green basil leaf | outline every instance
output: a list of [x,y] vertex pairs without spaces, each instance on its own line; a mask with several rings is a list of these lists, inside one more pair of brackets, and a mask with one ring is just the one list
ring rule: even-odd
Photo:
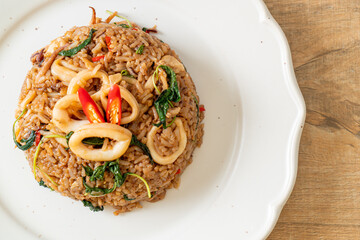
[[118,187],[119,187],[124,183],[126,179],[126,175],[122,174],[120,169],[118,161],[116,160],[117,161],[110,162],[109,167],[109,171],[113,173],[114,175],[114,184]]
[[169,100],[175,102],[179,102],[181,99],[180,93],[178,85],[176,78],[176,75],[174,71],[169,67],[165,65],[160,65],[159,67],[163,69],[166,73],[170,83],[169,85],[169,89],[171,89],[172,93]]
[[88,166],[83,166],[82,164],[83,169],[84,167],[85,173],[87,176],[92,176],[93,174],[93,170]]
[[125,24],[117,24],[120,26],[124,28],[129,28],[129,25]]
[[39,185],[43,187],[48,188],[48,187],[42,179],[41,179],[39,183]]
[[83,41],[82,43],[77,46],[73,48],[68,50],[64,50],[58,53],[60,54],[57,55],[63,56],[67,56],[69,57],[75,55],[77,53],[91,42],[93,34],[96,30],[95,29],[91,29],[89,34],[88,38]]
[[171,93],[171,92],[168,87],[168,89],[164,90],[155,101],[154,104],[154,105],[159,117],[160,123],[158,126],[163,125],[164,129],[166,128],[166,114],[169,107],[169,97]]
[[65,137],[68,147],[69,145],[69,141],[70,137],[75,133],[72,131],[70,131]]
[[45,184],[45,182],[41,179],[39,183],[39,185],[43,187],[48,188],[52,191],[53,191],[55,190]]
[[116,184],[114,184],[113,188],[108,189],[106,188],[94,187],[90,187],[90,186],[86,184],[86,180],[84,176],[83,179],[83,184],[85,188],[85,192],[88,193],[93,196],[99,196],[107,194],[113,192],[116,188]]
[[100,206],[94,207],[93,205],[90,201],[84,200],[82,200],[83,204],[85,207],[89,207],[91,211],[96,212],[105,210],[104,209],[104,208],[103,206],[99,207]]
[[123,198],[127,201],[131,201],[136,199],[134,198],[127,198],[129,197],[125,194],[123,194]]
[[158,126],[163,125],[164,129],[168,127],[167,125],[166,127],[166,114],[169,107],[169,103],[170,105],[172,100],[172,102],[179,102],[181,99],[180,93],[177,82],[175,73],[170,67],[163,65],[158,66],[163,69],[166,73],[168,78],[169,78],[169,88],[163,91],[156,100],[155,99],[154,105],[159,117],[160,123],[159,123],[154,126]]
[[103,165],[99,166],[95,168],[93,172],[91,178],[90,176],[90,181],[101,180],[103,179],[104,175],[106,169],[109,164],[109,162],[107,162]]
[[35,140],[36,136],[36,132],[33,130],[32,130],[29,137],[26,139],[21,139],[20,142],[22,143],[26,143],[23,145],[16,141],[15,133],[13,130],[13,136],[14,142],[19,149],[24,151],[28,149],[32,146],[33,146],[33,144]]
[[200,116],[199,104],[197,99],[193,94],[194,101],[196,105],[197,113],[197,121],[195,131],[198,127]]
[[138,146],[149,158],[152,164],[154,164],[154,162],[149,149],[146,145],[139,141],[135,135],[133,134],[131,139],[130,146]]
[[82,143],[90,145],[100,146],[103,145],[104,141],[104,138],[94,137],[88,137],[90,138],[86,138],[82,140]]
[[[117,160],[110,162],[108,162],[105,164],[96,168],[93,172],[90,178],[91,182],[92,181],[92,177],[98,174],[97,172],[96,174],[96,169],[101,169],[97,171],[99,172],[99,175],[103,176],[103,172],[107,169],[114,175],[114,183],[113,187],[109,189],[107,188],[94,187],[90,187],[86,182],[86,177],[83,177],[83,185],[85,188],[85,192],[90,194],[92,196],[101,196],[113,192],[116,188],[121,186],[125,181],[128,175],[133,176],[138,178],[145,184],[148,194],[149,198],[151,198],[151,194],[149,185],[148,184],[145,179],[138,175],[133,173],[129,172],[122,174],[120,168],[118,158]],[[98,178],[94,177],[93,180],[99,179],[101,178]]]

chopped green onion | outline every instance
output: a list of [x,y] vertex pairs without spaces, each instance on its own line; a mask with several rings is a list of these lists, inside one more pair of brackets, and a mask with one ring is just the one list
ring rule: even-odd
[[145,45],[144,47],[144,44],[143,44],[136,50],[136,54],[142,55],[141,54],[143,53]]

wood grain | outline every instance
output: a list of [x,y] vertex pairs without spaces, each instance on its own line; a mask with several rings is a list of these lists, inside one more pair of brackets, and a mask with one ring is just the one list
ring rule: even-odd
[[264,0],[270,11],[284,31],[288,39],[292,53],[295,71],[300,88],[304,96],[307,108],[307,115],[299,151],[299,164],[297,181],[292,194],[282,212],[278,222],[269,239],[360,239],[360,0]]

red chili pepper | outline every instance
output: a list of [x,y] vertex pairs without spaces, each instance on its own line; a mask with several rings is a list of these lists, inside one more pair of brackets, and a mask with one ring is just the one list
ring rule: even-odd
[[132,30],[137,30],[135,31],[139,30],[136,28],[132,28]]
[[36,132],[35,142],[35,146],[38,146],[40,142],[41,138],[41,135],[38,129]]
[[121,110],[122,112],[121,105],[122,104],[121,97],[120,88],[118,85],[114,84],[109,90],[107,107],[106,111],[106,115],[108,122],[120,125],[121,121]]
[[103,117],[100,112],[96,104],[87,91],[83,88],[79,88],[78,93],[79,99],[81,103],[83,110],[88,119],[91,123],[101,123],[105,122]]
[[199,111],[202,112],[206,111],[205,110],[205,108],[203,107],[199,107]]
[[180,174],[181,170],[179,168],[176,173],[175,174],[175,175]]
[[144,32],[148,33],[153,32],[153,33],[157,33],[157,30],[153,29],[148,29]]
[[104,58],[105,56],[106,55],[103,55],[95,57],[92,58],[92,62],[96,62]]
[[109,50],[111,50],[110,46],[111,42],[111,37],[107,36],[105,36],[105,41],[107,46]]

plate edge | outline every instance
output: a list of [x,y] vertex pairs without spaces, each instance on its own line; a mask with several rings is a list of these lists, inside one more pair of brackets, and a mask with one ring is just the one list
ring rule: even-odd
[[277,222],[283,208],[290,196],[294,187],[296,181],[298,164],[298,154],[299,146],[306,115],[306,108],[304,99],[297,82],[293,66],[290,48],[286,37],[280,26],[273,17],[267,7],[263,0],[255,0],[255,5],[259,12],[259,22],[265,25],[272,30],[280,47],[281,53],[281,59],[284,60],[283,71],[284,77],[292,98],[296,105],[298,112],[293,124],[293,128],[289,138],[290,141],[288,147],[287,155],[290,159],[288,168],[289,170],[289,178],[280,197],[269,204],[268,209],[269,214],[264,231],[258,234],[259,239],[266,239],[272,232]]

